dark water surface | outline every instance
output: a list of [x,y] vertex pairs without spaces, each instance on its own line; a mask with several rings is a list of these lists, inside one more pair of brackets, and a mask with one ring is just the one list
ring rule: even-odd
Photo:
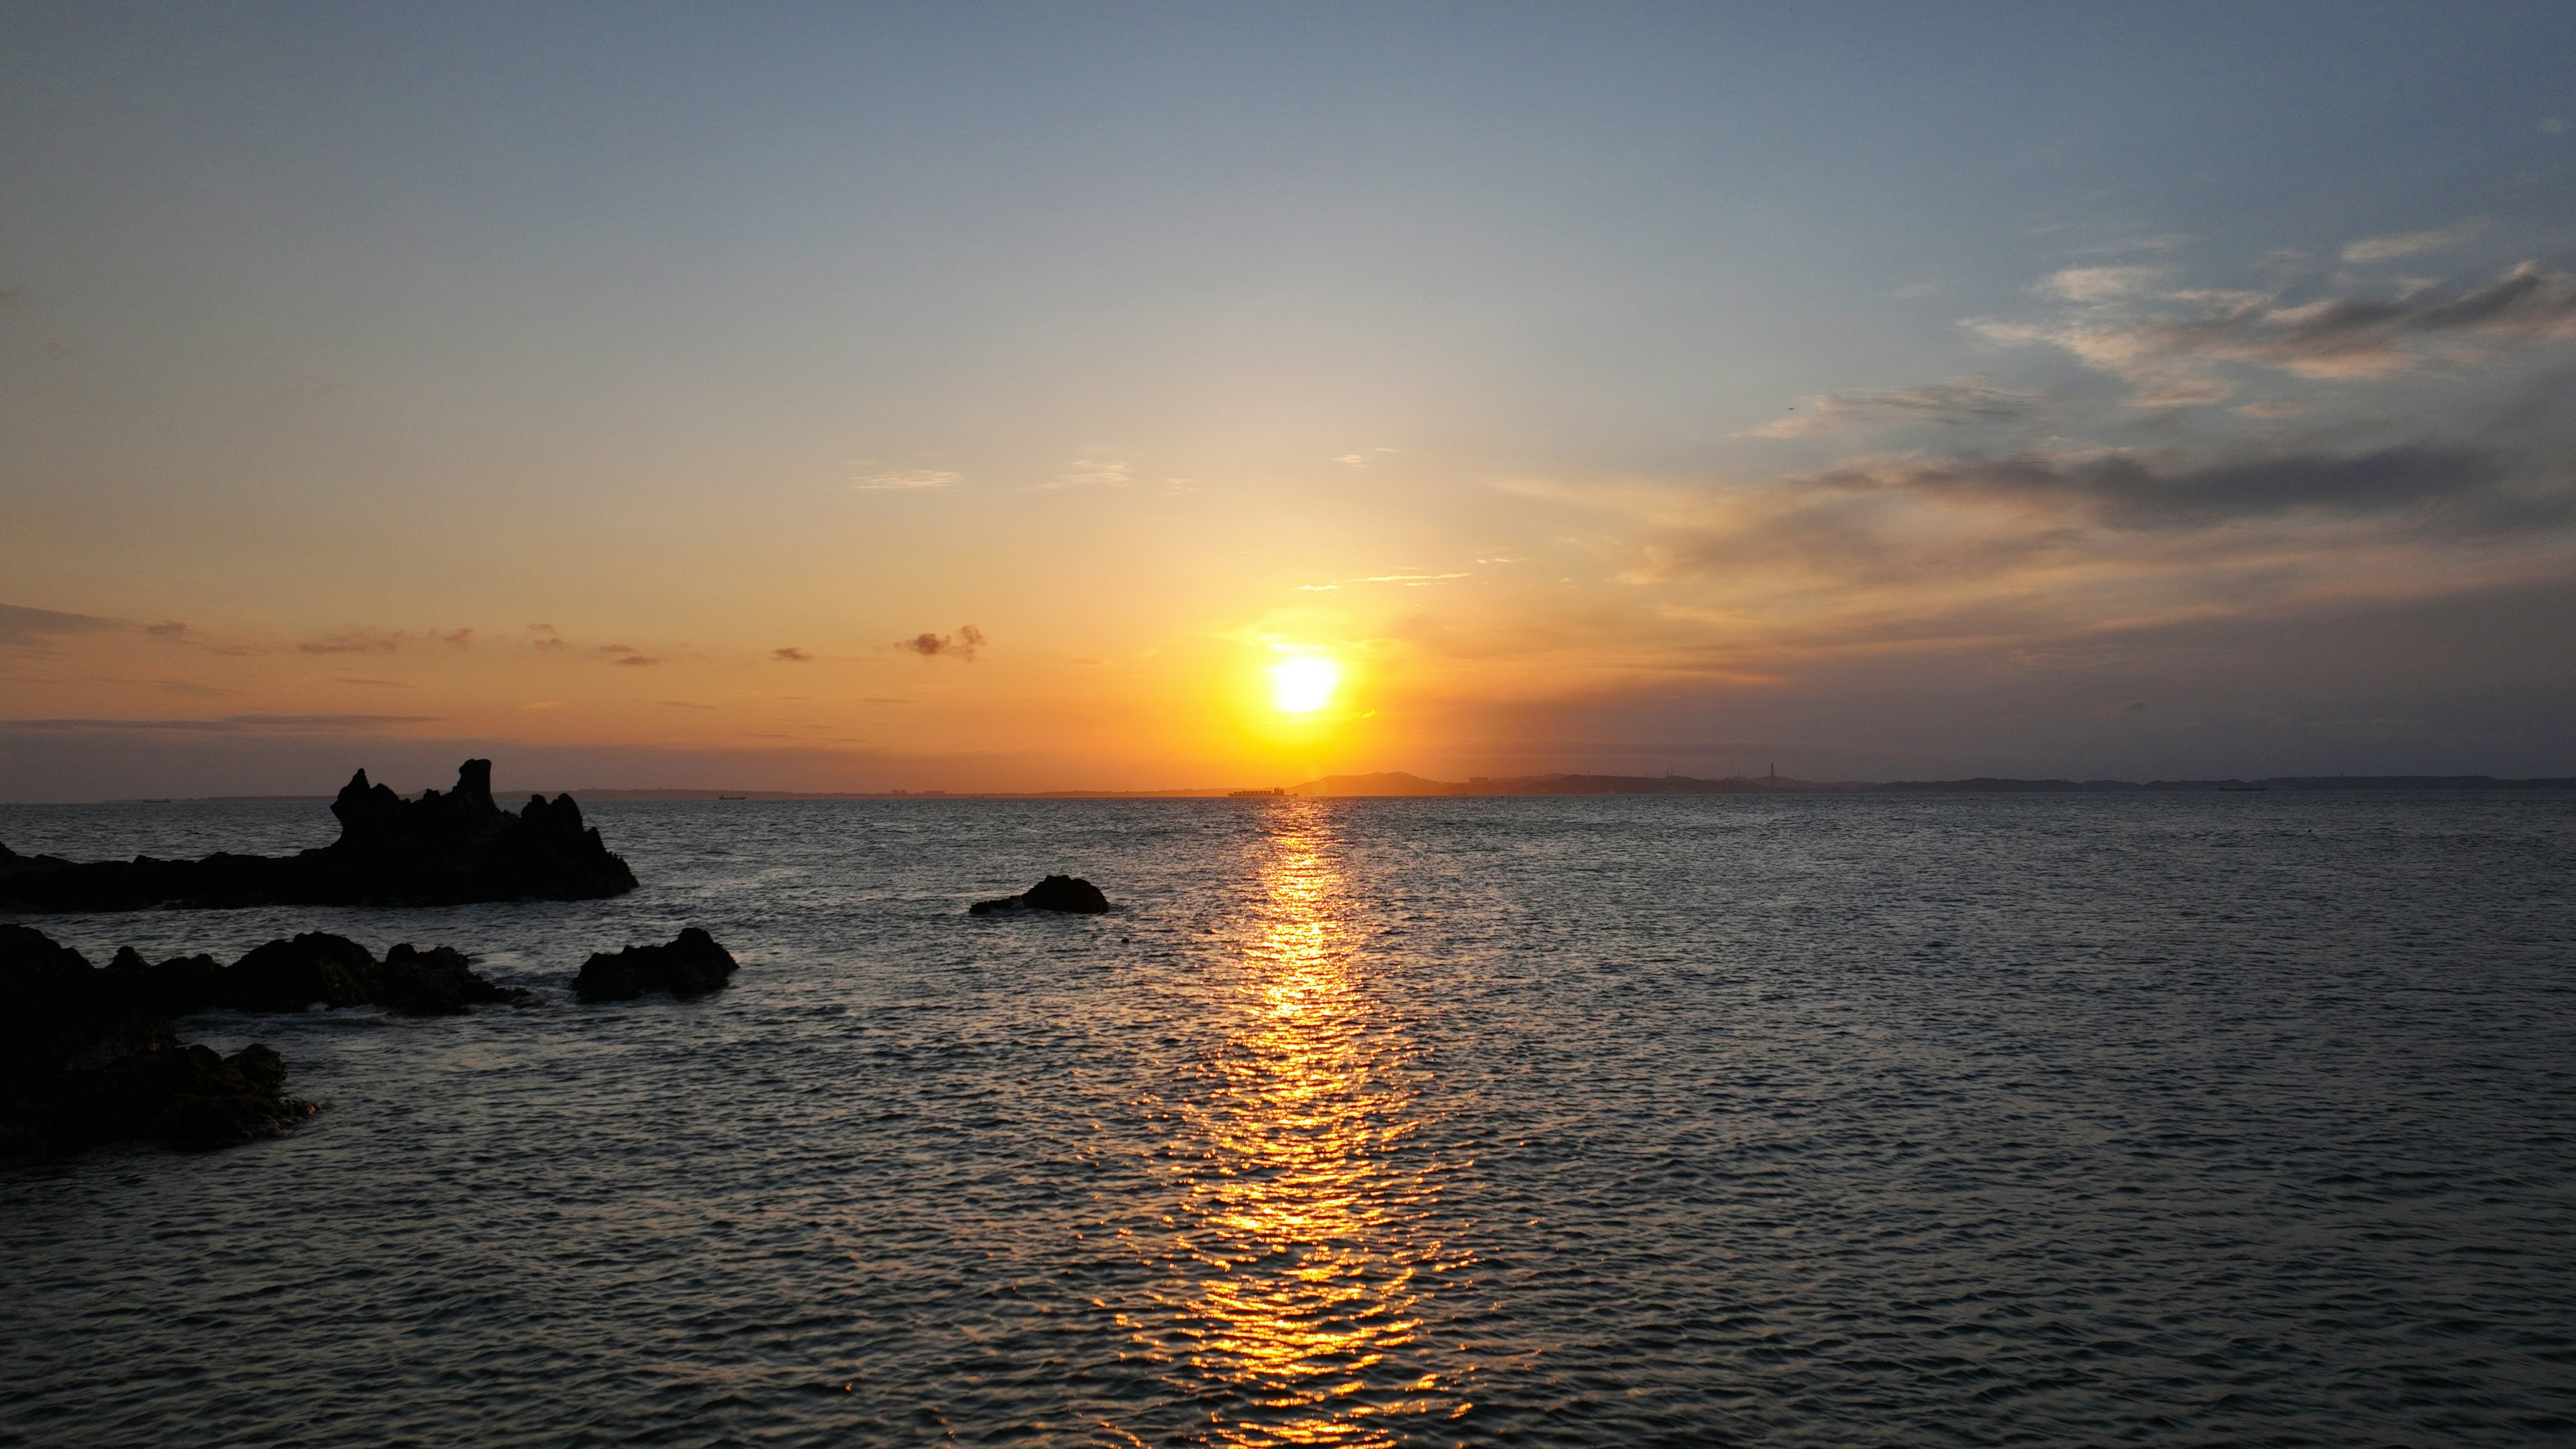
[[[646,887],[613,903],[52,917],[36,923],[92,955],[239,950],[297,928],[461,947],[545,1004],[454,1020],[204,1016],[183,1034],[277,1045],[321,1113],[290,1138],[204,1157],[129,1147],[0,1174],[0,1440],[48,1445],[1065,1444],[2524,1444],[2576,1441],[2576,802],[2536,795],[615,804],[590,811]],[[321,806],[0,807],[0,842],[76,856],[289,848],[330,838]],[[733,990],[701,1002],[579,1006],[565,988],[585,954],[703,924],[746,962]],[[966,919],[963,906],[1055,869],[1090,876],[1124,907],[1105,918]]]

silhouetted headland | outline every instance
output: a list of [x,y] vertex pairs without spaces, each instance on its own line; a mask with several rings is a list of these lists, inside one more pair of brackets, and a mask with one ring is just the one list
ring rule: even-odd
[[1050,875],[1021,895],[976,902],[968,908],[971,915],[1013,914],[1031,911],[1088,914],[1104,913],[1111,908],[1103,893],[1086,879],[1057,875]]
[[490,760],[464,761],[453,791],[426,790],[418,800],[403,799],[359,770],[330,806],[343,831],[335,843],[285,858],[218,853],[193,862],[138,856],[132,861],[75,863],[48,856],[23,857],[0,845],[0,908],[33,911],[118,911],[169,905],[209,908],[267,905],[436,905],[521,899],[578,900],[616,896],[638,885],[625,861],[606,850],[597,829],[587,828],[572,796],[534,797],[516,814],[496,806],[490,791]]

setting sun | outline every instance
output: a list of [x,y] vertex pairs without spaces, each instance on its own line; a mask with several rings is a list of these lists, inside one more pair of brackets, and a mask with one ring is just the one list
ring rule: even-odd
[[1311,714],[1323,709],[1331,703],[1342,676],[1342,667],[1336,660],[1320,656],[1297,656],[1272,666],[1269,670],[1273,706],[1281,713],[1293,715]]

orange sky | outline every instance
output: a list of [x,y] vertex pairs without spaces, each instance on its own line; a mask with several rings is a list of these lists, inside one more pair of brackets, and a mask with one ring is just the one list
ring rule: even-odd
[[[2507,26],[2355,27],[2338,70],[2252,82],[2183,27],[2100,46],[2082,15],[2032,23],[2013,55],[1895,16],[1843,47],[1797,26],[1674,14],[1581,30],[1353,16],[1354,32],[1252,16],[1195,27],[845,16],[725,31],[679,15],[611,37],[506,17],[170,15],[114,26],[68,10],[39,17],[0,69],[0,799],[327,790],[357,764],[417,786],[484,752],[515,785],[1004,789],[1265,786],[1335,771],[1792,773],[1812,778],[2573,771],[2564,626],[2575,591],[2576,139],[2546,106],[2560,81]],[[2429,45],[2488,63],[2474,88],[2340,89],[2331,76],[2410,68]],[[1292,657],[1339,665],[1328,704],[1282,713],[1265,672]]]

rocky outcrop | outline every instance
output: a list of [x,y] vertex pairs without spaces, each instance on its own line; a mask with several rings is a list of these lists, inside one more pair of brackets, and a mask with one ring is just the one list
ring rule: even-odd
[[527,991],[497,986],[470,970],[468,958],[448,946],[422,950],[406,943],[393,946],[381,963],[361,944],[335,934],[315,932],[263,944],[226,968],[204,954],[150,964],[129,947],[121,949],[103,975],[140,1006],[175,1017],[219,1008],[264,1013],[304,1011],[313,1007],[379,1006],[401,1015],[455,1015],[476,1004],[526,1005],[532,999]]
[[0,845],[0,908],[27,911],[118,911],[165,905],[211,908],[280,904],[436,905],[516,899],[578,900],[610,897],[635,888],[637,881],[623,859],[609,852],[570,796],[534,797],[518,813],[500,809],[491,796],[489,760],[467,760],[452,792],[429,791],[408,801],[358,771],[331,806],[342,832],[333,844],[283,858],[220,853],[192,862],[141,857],[121,862],[72,862],[49,856],[21,856]]
[[590,1002],[631,1000],[647,994],[664,993],[685,999],[724,989],[739,963],[701,928],[686,928],[668,945],[629,946],[614,954],[597,952],[584,963],[573,984],[579,999]]
[[0,1156],[74,1150],[111,1139],[148,1139],[197,1150],[277,1135],[313,1110],[310,1104],[282,1095],[287,1070],[276,1052],[256,1044],[226,1059],[206,1047],[178,1044],[169,1017],[130,971],[93,969],[84,957],[25,926],[0,925]]
[[976,902],[969,909],[970,915],[1014,914],[1031,911],[1090,914],[1104,913],[1111,908],[1104,895],[1086,879],[1050,874],[1029,890],[1017,896]]

